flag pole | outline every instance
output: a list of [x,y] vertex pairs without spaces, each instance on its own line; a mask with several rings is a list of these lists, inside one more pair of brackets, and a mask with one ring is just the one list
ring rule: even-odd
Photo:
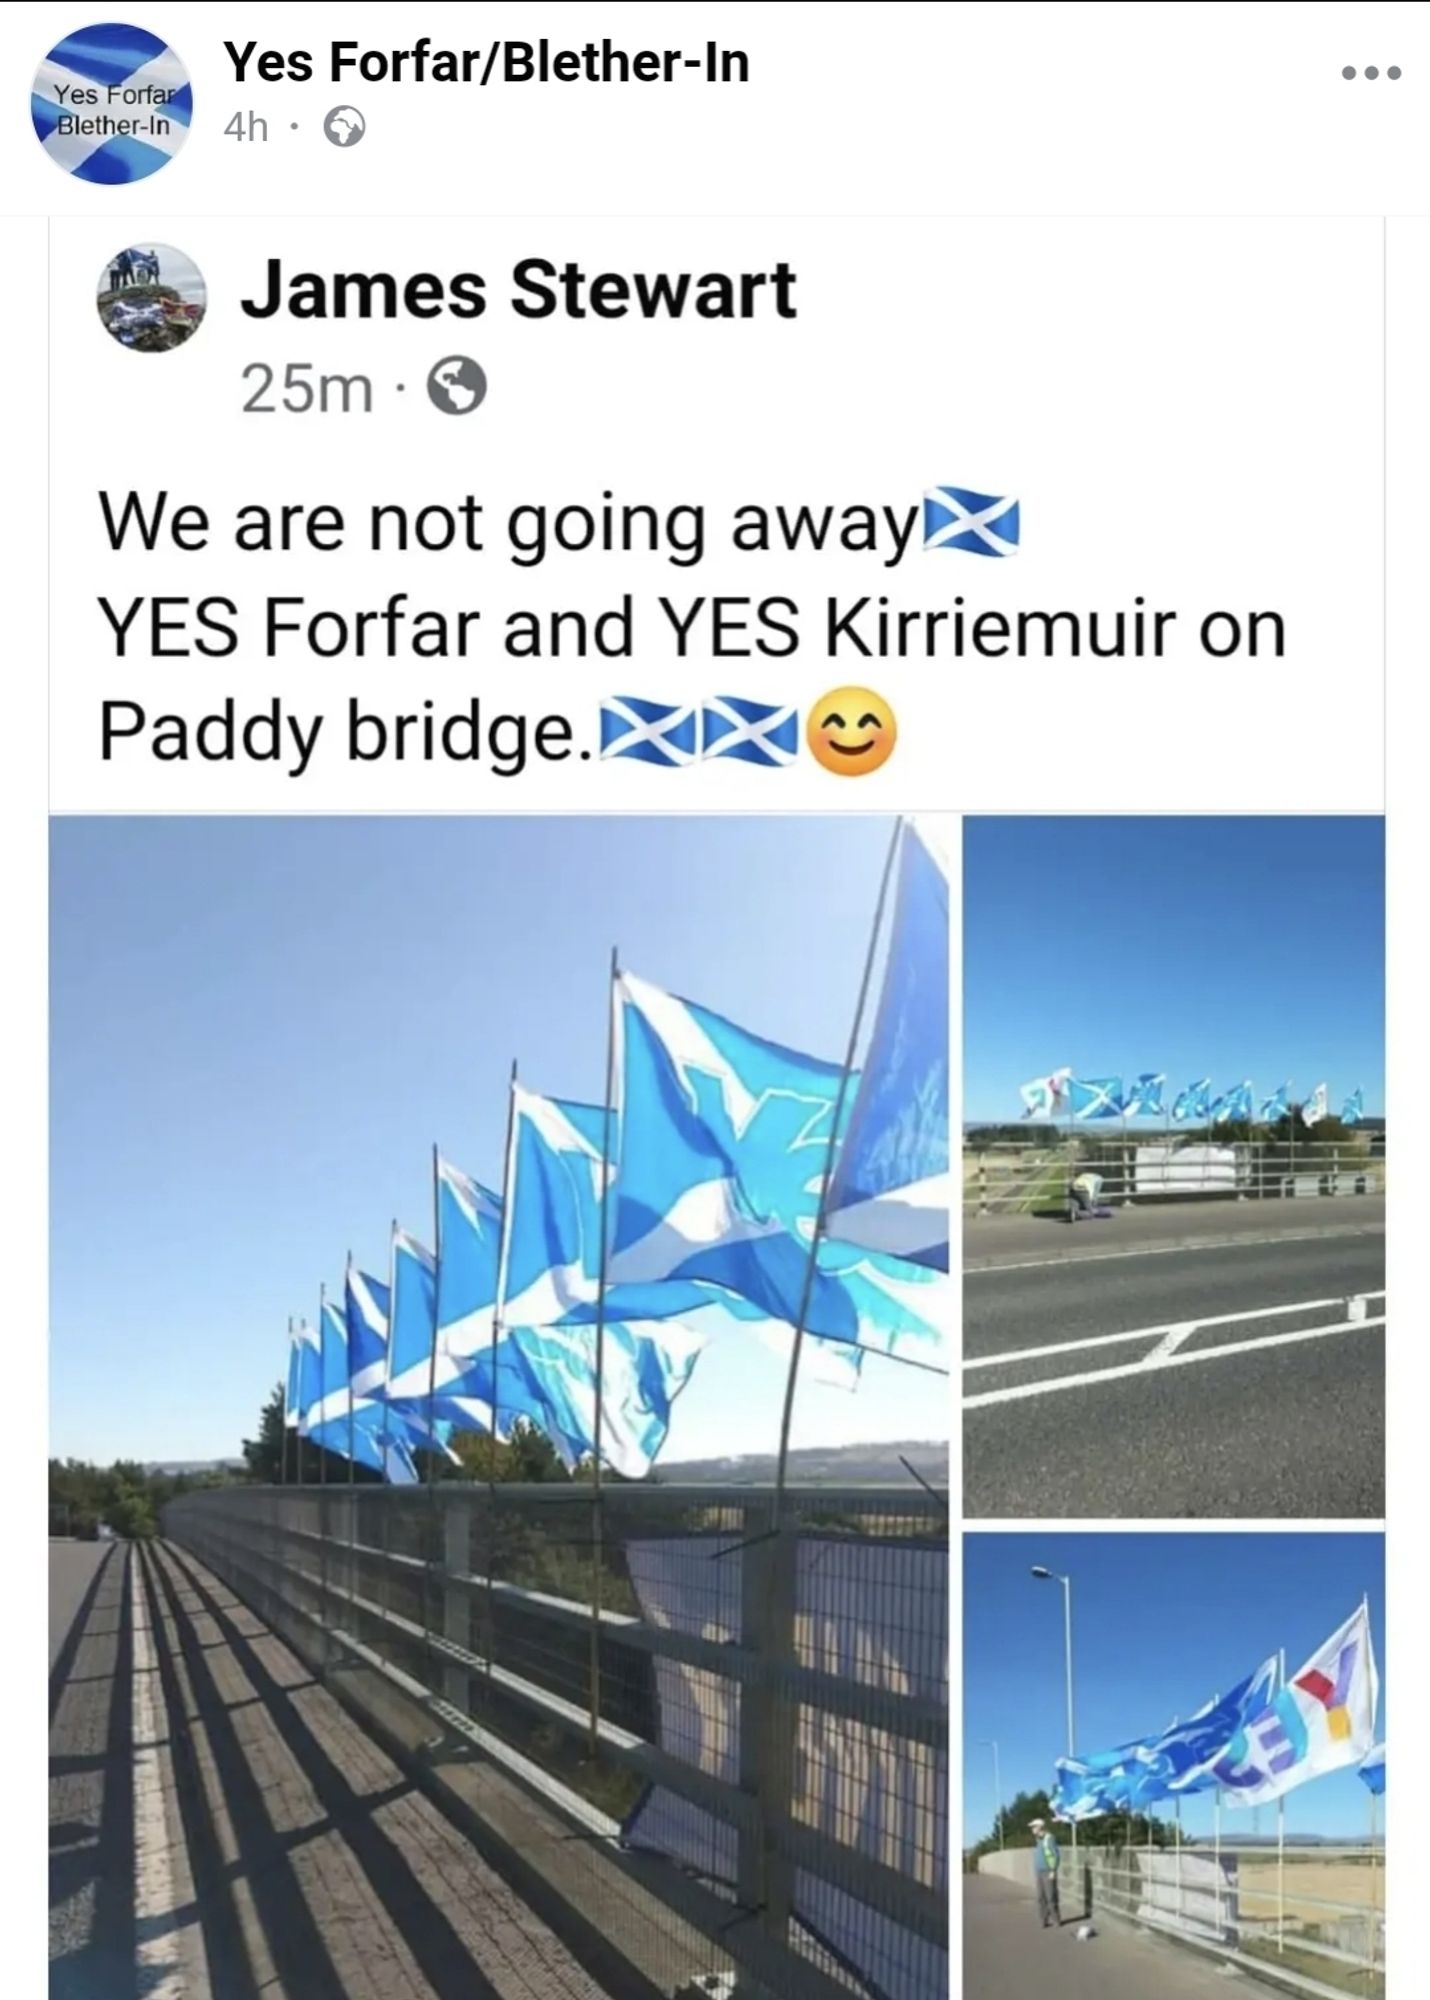
[[518,1078],[518,1062],[513,1058],[509,1079],[507,1120],[503,1158],[502,1198],[490,1344],[491,1388],[489,1414],[489,1485],[495,1485],[495,1455],[499,1426],[499,1392],[498,1388],[499,1346],[508,1272],[510,1239],[509,1220],[513,1188],[513,1155],[515,1135],[515,1094]]
[[485,1654],[489,1682],[493,1670],[496,1647],[495,1616],[495,1578],[497,1543],[496,1503],[496,1452],[499,1440],[499,1348],[509,1266],[510,1226],[514,1183],[515,1095],[518,1078],[518,1061],[514,1058],[510,1068],[506,1132],[503,1156],[501,1208],[491,1328],[490,1363],[488,1486],[488,1539],[486,1571],[487,1632]]
[[799,1364],[812,1297],[847,1092],[855,1062],[894,864],[904,830],[904,819],[898,818],[885,856],[861,979],[831,1120],[817,1204],[794,1331],[782,1411],[774,1504],[774,1527],[778,1529],[782,1523],[790,1436]]
[[282,1408],[282,1421],[280,1431],[280,1486],[287,1486],[288,1434],[288,1406],[287,1385],[292,1376],[293,1366],[293,1319],[291,1313],[288,1318],[288,1351],[285,1378],[285,1387]]
[[605,1316],[609,1255],[609,1221],[616,1050],[616,1022],[619,999],[619,949],[613,945],[610,960],[608,995],[608,1029],[602,1147],[602,1172],[600,1210],[600,1244],[595,1335],[595,1402],[593,1426],[592,1620],[590,1638],[590,1753],[594,1757],[598,1746],[600,1653],[601,1575],[603,1558],[602,1465]]
[[[1278,1814],[1277,1829],[1278,1927],[1278,1953],[1284,1954],[1284,1920],[1285,1908],[1284,1885],[1285,1849],[1285,1813],[1284,1792],[1278,1794],[1277,1801]],[[1283,1646],[1279,1655],[1280,1677],[1280,1692],[1285,1693],[1285,1651]]]
[[439,1150],[435,1141],[432,1147],[434,1263],[434,1297],[432,1339],[427,1390],[427,1448],[428,1484],[435,1488],[438,1466],[435,1433],[435,1400],[441,1295],[441,1215]]
[[350,1329],[347,1324],[348,1303],[351,1291],[352,1254],[349,1249],[345,1273],[344,1298],[344,1314],[346,1342],[348,1385],[347,1405],[348,1425],[348,1482],[351,1487],[355,1482],[355,1399],[353,1383],[353,1358],[351,1352]]
[[[325,1330],[326,1308],[326,1283],[320,1283],[320,1306],[318,1320],[320,1392],[318,1402],[321,1420],[326,1422],[326,1345]],[[319,1486],[326,1486],[326,1450],[320,1443],[318,1447],[320,1453],[319,1464]]]
[[389,1295],[385,1347],[385,1363],[383,1389],[383,1409],[380,1452],[380,1473],[384,1481],[388,1480],[388,1453],[390,1437],[390,1396],[388,1392],[392,1377],[392,1353],[396,1300],[396,1238],[398,1230],[397,1218],[392,1219],[390,1235],[389,1274]]

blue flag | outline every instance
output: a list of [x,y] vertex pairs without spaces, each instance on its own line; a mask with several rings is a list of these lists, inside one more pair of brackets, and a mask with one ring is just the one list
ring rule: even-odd
[[881,999],[830,1194],[828,1233],[842,1241],[889,1252],[947,1271],[952,1197],[949,1164],[949,937],[948,884],[945,869],[908,820],[900,836],[899,877]]
[[[620,1157],[614,1194],[610,1268],[614,1283],[640,1285],[686,1278],[721,1285],[787,1324],[797,1324],[843,1068],[767,1041],[706,1009],[622,972],[617,988],[617,1040],[621,1077]],[[948,1312],[946,1276],[910,1261],[827,1239],[819,1247],[805,1324],[808,1332],[936,1366],[945,1366],[942,1343]]]
[[1358,1774],[1374,1796],[1383,1795],[1385,1790],[1385,1744],[1383,1740],[1369,1751],[1358,1767]]
[[1205,1077],[1181,1090],[1174,1102],[1172,1113],[1175,1122],[1203,1122],[1209,1119],[1211,1112],[1210,1077]]
[[1360,1123],[1364,1114],[1363,1089],[1359,1087],[1345,1099],[1341,1115],[1342,1122],[1348,1126],[1354,1126]]
[[392,1401],[427,1399],[430,1387],[436,1311],[436,1264],[430,1252],[405,1230],[396,1229],[393,1239],[391,1326],[385,1394]]
[[436,1162],[440,1252],[437,1266],[435,1304],[439,1362],[463,1363],[490,1341],[492,1315],[495,1301],[501,1226],[501,1199],[443,1158]]
[[388,1285],[357,1269],[350,1261],[346,1273],[344,1302],[353,1389],[356,1395],[374,1395],[380,1392],[387,1373],[387,1342],[390,1293]]
[[1254,1112],[1254,1102],[1252,1086],[1249,1080],[1234,1087],[1216,1099],[1211,1108],[1211,1119],[1214,1124],[1230,1122],[1251,1122]]
[[347,1412],[331,1415],[311,1432],[311,1440],[327,1450],[379,1472],[392,1484],[415,1484],[418,1476],[413,1455],[414,1435],[396,1411],[384,1411],[382,1404],[368,1399],[355,1403],[351,1424]]
[[1121,1076],[1091,1079],[1067,1078],[1066,1099],[1071,1115],[1080,1120],[1100,1120],[1121,1118],[1123,1101]]
[[1261,1103],[1259,1114],[1261,1122],[1274,1123],[1289,1115],[1291,1110],[1290,1095],[1291,1086],[1289,1081],[1282,1085]]
[[290,1334],[290,1361],[288,1402],[293,1414],[284,1419],[302,1437],[307,1436],[309,1421],[322,1396],[320,1335],[305,1320],[293,1324]]
[[1127,1118],[1144,1117],[1161,1117],[1165,1116],[1162,1098],[1166,1078],[1165,1073],[1141,1073],[1130,1087],[1122,1106],[1123,1113]]
[[1157,1734],[1057,1763],[1057,1788],[1052,1803],[1059,1816],[1075,1820],[1107,1812],[1142,1811],[1181,1794],[1217,1788],[1218,1780],[1213,1769],[1248,1721],[1264,1707],[1276,1683],[1276,1661],[1270,1658],[1223,1696],[1217,1696],[1185,1721],[1178,1721]]

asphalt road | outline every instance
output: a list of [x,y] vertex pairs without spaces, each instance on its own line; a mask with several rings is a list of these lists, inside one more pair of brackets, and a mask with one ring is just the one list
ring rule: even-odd
[[49,1665],[53,1672],[59,1652],[71,1634],[86,1597],[105,1558],[114,1545],[100,1542],[53,1541],[49,1553]]
[[[1360,1323],[1310,1339],[1288,1337],[1346,1325],[1348,1296],[1375,1294],[1384,1284],[1384,1243],[1379,1236],[1334,1236],[971,1271],[964,1275],[964,1507],[969,1516],[1378,1518],[1383,1512],[1383,1334]],[[1189,1333],[1186,1323],[1210,1317],[1228,1322]],[[1371,1295],[1364,1310],[1371,1319],[1383,1313],[1385,1301]]]
[[1059,1930],[1042,1930],[1029,1891],[996,1878],[977,1875],[964,1878],[963,1995],[969,2000],[1113,2000],[1224,2000],[1227,1984],[1215,1961],[1167,1940],[1144,1935],[1115,1922],[1094,1921],[1097,1935],[1084,1943],[1076,1938],[1077,1922],[1067,1918]]

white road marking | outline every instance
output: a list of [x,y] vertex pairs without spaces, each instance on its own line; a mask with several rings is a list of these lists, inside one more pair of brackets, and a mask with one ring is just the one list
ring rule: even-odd
[[139,1987],[146,2000],[185,2000],[185,1985],[180,1964],[179,1937],[173,1922],[175,1898],[159,1745],[167,1741],[165,1707],[141,1574],[141,1555],[136,1545],[129,1551],[133,1662],[133,1779],[136,1960]]
[[[1159,1342],[1174,1334],[1179,1336],[1164,1351],[1175,1351],[1189,1333],[1211,1327],[1247,1323],[1271,1317],[1337,1308],[1354,1317],[1353,1302],[1340,1295],[1329,1298],[1299,1302],[1210,1317],[1190,1322],[1166,1323],[1104,1335],[1081,1337],[1071,1341],[968,1358],[961,1363],[964,1370],[1043,1360],[1063,1354],[1137,1341]],[[1386,1297],[1384,1289],[1356,1295],[1363,1299]]]
[[1082,1265],[1160,1255],[1182,1254],[1202,1250],[1229,1250],[1313,1241],[1324,1241],[1385,1235],[1383,1224],[1332,1229],[1309,1229],[1233,1239],[1218,1238],[1202,1241],[1193,1239],[1172,1243],[1111,1251],[1053,1256],[1004,1264],[964,1267],[963,1279],[995,1276],[1004,1273],[1056,1267],[1075,1268]]
[[962,1407],[966,1411],[1000,1403],[1006,1403],[1165,1371],[1169,1369],[1323,1338],[1337,1334],[1385,1326],[1385,1315],[1348,1320],[1324,1326],[1262,1336],[1249,1341],[1227,1343],[1218,1347],[1169,1354],[1160,1360],[1144,1359],[1139,1362],[990,1391],[964,1399]]

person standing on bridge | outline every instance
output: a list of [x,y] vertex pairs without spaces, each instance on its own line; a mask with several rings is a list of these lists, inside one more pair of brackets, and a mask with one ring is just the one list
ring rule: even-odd
[[1060,1863],[1060,1850],[1056,1838],[1047,1829],[1044,1819],[1036,1818],[1030,1822],[1034,1841],[1034,1868],[1039,1914],[1043,1928],[1061,1924],[1058,1890],[1058,1871]]

